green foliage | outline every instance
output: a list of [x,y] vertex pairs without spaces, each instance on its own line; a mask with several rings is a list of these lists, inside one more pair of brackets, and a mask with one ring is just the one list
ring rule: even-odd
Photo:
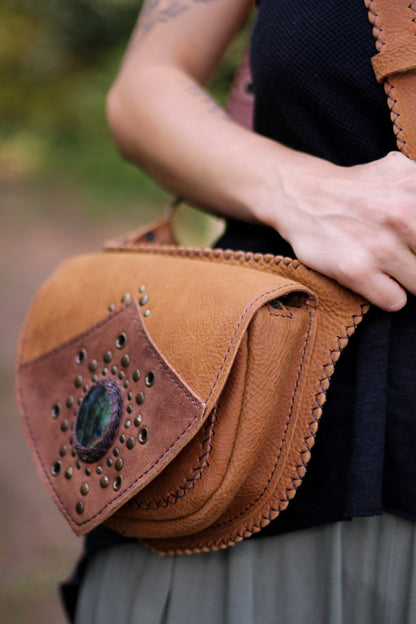
[[[0,0],[0,171],[11,171],[14,175],[51,176],[70,179],[94,188],[103,201],[112,200],[113,194],[135,195],[144,193],[154,197],[162,196],[155,185],[143,174],[124,162],[117,153],[109,136],[104,113],[105,96],[115,75],[128,39],[136,21],[141,2],[133,0],[14,0]],[[247,32],[235,42],[210,87],[217,100],[224,103],[229,85],[247,38]]]

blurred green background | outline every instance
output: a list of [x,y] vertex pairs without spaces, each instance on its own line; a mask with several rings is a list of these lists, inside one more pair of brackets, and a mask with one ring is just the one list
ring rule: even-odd
[[[57,582],[68,576],[74,566],[81,546],[55,508],[38,477],[24,440],[14,396],[14,366],[17,337],[27,309],[38,287],[62,259],[72,254],[98,249],[102,241],[137,227],[162,213],[169,197],[137,169],[120,158],[109,137],[104,114],[105,96],[114,77],[141,5],[139,0],[0,0],[0,325],[1,329],[0,376],[0,621],[16,624],[62,624],[66,621],[57,594]],[[178,227],[184,243],[206,245],[218,231],[218,224],[190,209],[185,209],[179,214]],[[224,103],[230,81],[247,40],[247,28],[231,48],[209,87],[218,102]]]

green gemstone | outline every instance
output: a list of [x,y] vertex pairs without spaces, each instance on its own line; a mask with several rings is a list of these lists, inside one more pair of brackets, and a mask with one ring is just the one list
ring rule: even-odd
[[98,385],[91,390],[90,394],[86,396],[79,410],[76,427],[76,437],[79,444],[86,448],[90,448],[96,445],[104,436],[112,416],[112,407],[110,397],[106,388],[102,385]]

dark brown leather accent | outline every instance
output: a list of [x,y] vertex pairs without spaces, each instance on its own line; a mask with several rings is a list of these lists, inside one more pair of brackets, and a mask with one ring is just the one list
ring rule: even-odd
[[[103,521],[157,475],[192,438],[203,422],[204,404],[186,385],[158,351],[145,328],[137,303],[133,301],[73,338],[39,357],[20,366],[19,375],[19,398],[28,438],[35,456],[38,469],[52,496],[76,534],[83,534]],[[110,449],[100,460],[90,463],[81,460],[73,450],[73,429],[79,401],[94,384],[95,374],[99,381],[109,378],[118,385],[124,399],[123,413],[118,433]],[[126,334],[127,342],[123,349],[116,348],[117,337]],[[144,402],[138,406],[136,398],[139,393],[143,394]],[[77,364],[78,354],[86,353],[84,362]],[[111,361],[107,363],[105,353],[112,353]],[[135,382],[135,370],[140,370],[140,378]],[[83,510],[81,514],[76,509],[81,503]],[[150,370],[153,376],[146,380],[146,375]],[[103,479],[109,484],[102,488]],[[141,414],[141,422],[136,421]]]

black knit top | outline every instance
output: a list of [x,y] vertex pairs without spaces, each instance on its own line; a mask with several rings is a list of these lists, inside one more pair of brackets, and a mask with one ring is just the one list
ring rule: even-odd
[[[381,513],[385,509],[415,520],[416,512],[416,299],[410,296],[406,308],[395,314],[385,313],[373,307],[353,337],[336,367],[306,477],[290,505],[260,536],[312,526],[316,524]],[[375,43],[363,0],[352,0],[343,3],[335,0],[261,0],[251,42],[251,61],[255,99],[255,128],[257,132],[289,146],[345,166],[368,162],[397,149],[383,87],[376,82],[370,61],[375,52]],[[219,246],[294,256],[293,251],[278,234],[265,228],[231,221]]]

